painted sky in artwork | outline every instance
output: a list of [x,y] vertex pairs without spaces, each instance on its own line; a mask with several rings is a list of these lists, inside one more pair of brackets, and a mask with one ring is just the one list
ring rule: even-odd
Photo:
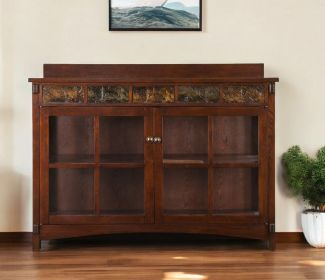
[[[159,6],[165,1],[163,0],[111,0],[111,3],[112,7],[122,7],[120,8],[127,7],[148,6]],[[169,0],[168,3],[177,2],[179,2],[185,5],[186,6],[199,6],[200,0]]]

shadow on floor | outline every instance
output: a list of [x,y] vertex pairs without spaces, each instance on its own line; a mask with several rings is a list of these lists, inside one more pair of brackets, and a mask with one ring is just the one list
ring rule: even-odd
[[176,246],[185,249],[189,249],[199,247],[205,249],[212,249],[214,250],[219,249],[226,250],[243,249],[254,250],[258,249],[265,250],[266,246],[265,242],[257,240],[253,240],[232,238],[219,237],[208,235],[182,234],[127,234],[119,235],[121,234],[115,235],[91,237],[55,240],[49,241],[43,241],[42,247],[46,250],[70,249],[84,247],[82,248],[99,247],[117,247],[126,248],[135,247],[152,248],[156,247],[160,249],[165,249],[173,248]]

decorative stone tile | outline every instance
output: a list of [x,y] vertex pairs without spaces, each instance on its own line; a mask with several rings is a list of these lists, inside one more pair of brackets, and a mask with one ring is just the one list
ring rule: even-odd
[[220,97],[220,88],[216,86],[179,86],[178,89],[178,102],[193,103],[216,103],[219,101]]
[[158,86],[154,87],[134,87],[133,90],[133,103],[171,103],[175,101],[175,90],[173,86]]
[[154,101],[154,96],[153,87],[133,87],[133,103],[149,103]]
[[129,101],[129,90],[128,86],[89,86],[88,89],[88,103],[96,103],[94,104],[103,103],[128,103]]
[[226,103],[251,104],[263,104],[265,100],[264,91],[264,86],[262,85],[257,85],[255,86],[227,86],[223,88],[223,101]]
[[50,85],[52,86],[43,86],[43,102],[44,104],[57,103],[83,103],[84,101],[84,93],[81,86],[54,86]]

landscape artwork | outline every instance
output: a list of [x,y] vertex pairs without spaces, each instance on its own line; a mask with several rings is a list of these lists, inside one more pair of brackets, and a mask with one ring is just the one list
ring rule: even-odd
[[178,31],[198,31],[202,30],[202,0],[109,0],[109,29],[113,31],[134,30],[152,31],[150,30],[163,31],[171,30]]

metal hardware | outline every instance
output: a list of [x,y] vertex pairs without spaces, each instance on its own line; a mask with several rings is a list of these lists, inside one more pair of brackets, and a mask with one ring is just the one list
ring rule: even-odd
[[39,93],[39,88],[41,87],[37,84],[33,84],[32,89],[32,93],[35,94]]
[[146,142],[149,143],[153,143],[154,141],[154,137],[150,136],[146,137]]
[[162,142],[162,139],[159,137],[154,137],[153,142],[157,144],[158,144]]
[[275,233],[275,224],[269,224],[269,232],[271,233]]
[[275,83],[270,83],[269,86],[269,93],[271,94],[275,94]]
[[35,234],[39,234],[40,232],[40,225],[34,224],[33,227],[33,233]]
[[146,142],[149,143],[153,143],[158,144],[162,142],[162,141],[161,137],[155,137],[150,136],[146,137]]

